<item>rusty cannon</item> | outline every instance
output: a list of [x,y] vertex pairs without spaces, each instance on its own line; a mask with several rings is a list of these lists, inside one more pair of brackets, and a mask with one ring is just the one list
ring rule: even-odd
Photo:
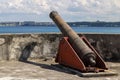
[[58,62],[60,64],[76,69],[81,71],[82,72],[100,72],[106,70],[107,70],[107,68],[105,64],[103,59],[101,58],[97,52],[91,45],[87,39],[81,34],[81,36],[80,36],[65,22],[64,21],[61,17],[56,11],[53,11],[50,13],[50,17],[55,23],[57,25],[64,36],[60,42],[59,47],[58,53],[56,58],[56,62]]

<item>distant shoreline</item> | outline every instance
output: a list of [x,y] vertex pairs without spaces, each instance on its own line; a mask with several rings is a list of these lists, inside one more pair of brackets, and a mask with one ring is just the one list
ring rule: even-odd
[[[96,27],[120,27],[120,22],[105,22],[101,21],[103,22],[99,21],[95,21],[97,22],[67,22],[69,25],[75,27],[73,26],[80,27],[85,27],[83,26],[87,27],[91,26]],[[39,22],[29,21],[26,21],[22,22],[0,22],[0,26],[54,26],[56,25],[52,22]]]

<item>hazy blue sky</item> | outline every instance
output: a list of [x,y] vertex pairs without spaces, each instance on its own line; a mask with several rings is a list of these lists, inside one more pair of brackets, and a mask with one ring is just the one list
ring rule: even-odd
[[120,21],[120,0],[0,0],[0,21],[29,21],[27,20],[34,21],[51,21],[49,17],[49,15],[50,11],[55,10],[59,12],[59,14],[63,17],[65,21],[94,21],[98,20],[103,21]]

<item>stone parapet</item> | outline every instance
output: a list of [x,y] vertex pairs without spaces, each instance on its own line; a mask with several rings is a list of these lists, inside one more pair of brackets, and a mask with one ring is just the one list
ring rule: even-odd
[[[62,37],[62,34],[58,33],[41,33],[39,34],[0,34],[0,60],[19,60],[19,59],[23,53],[29,53],[29,58],[32,59],[43,58],[45,59],[55,57],[58,49],[59,42]],[[106,60],[112,60],[119,61],[120,59],[120,34],[82,34],[86,36],[86,37],[89,41],[94,47],[102,57],[103,58]]]

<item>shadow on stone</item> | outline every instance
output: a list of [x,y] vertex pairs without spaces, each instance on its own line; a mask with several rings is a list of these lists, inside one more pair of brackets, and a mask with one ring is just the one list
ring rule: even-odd
[[31,53],[31,52],[37,44],[37,42],[30,42],[32,43],[28,43],[28,46],[27,44],[23,50],[22,49],[22,54],[20,56],[19,61],[27,61],[27,60],[29,57]]
[[49,65],[50,64],[39,63],[28,61],[22,61],[22,62],[33,65],[38,66],[42,68],[56,71],[61,72],[68,73],[66,74],[71,74],[75,75],[76,73],[73,72],[68,70],[69,69],[64,69],[61,65],[57,64],[53,64]]
[[[29,61],[27,61],[32,51],[37,44],[37,42],[30,42],[32,43],[28,43],[22,51],[22,54],[20,56],[19,61],[29,64],[30,64],[41,67],[42,68],[46,69],[53,70],[66,73],[71,74],[76,74],[72,72],[64,69],[58,64],[52,65],[42,63],[38,63]],[[46,62],[46,59],[45,60]]]

